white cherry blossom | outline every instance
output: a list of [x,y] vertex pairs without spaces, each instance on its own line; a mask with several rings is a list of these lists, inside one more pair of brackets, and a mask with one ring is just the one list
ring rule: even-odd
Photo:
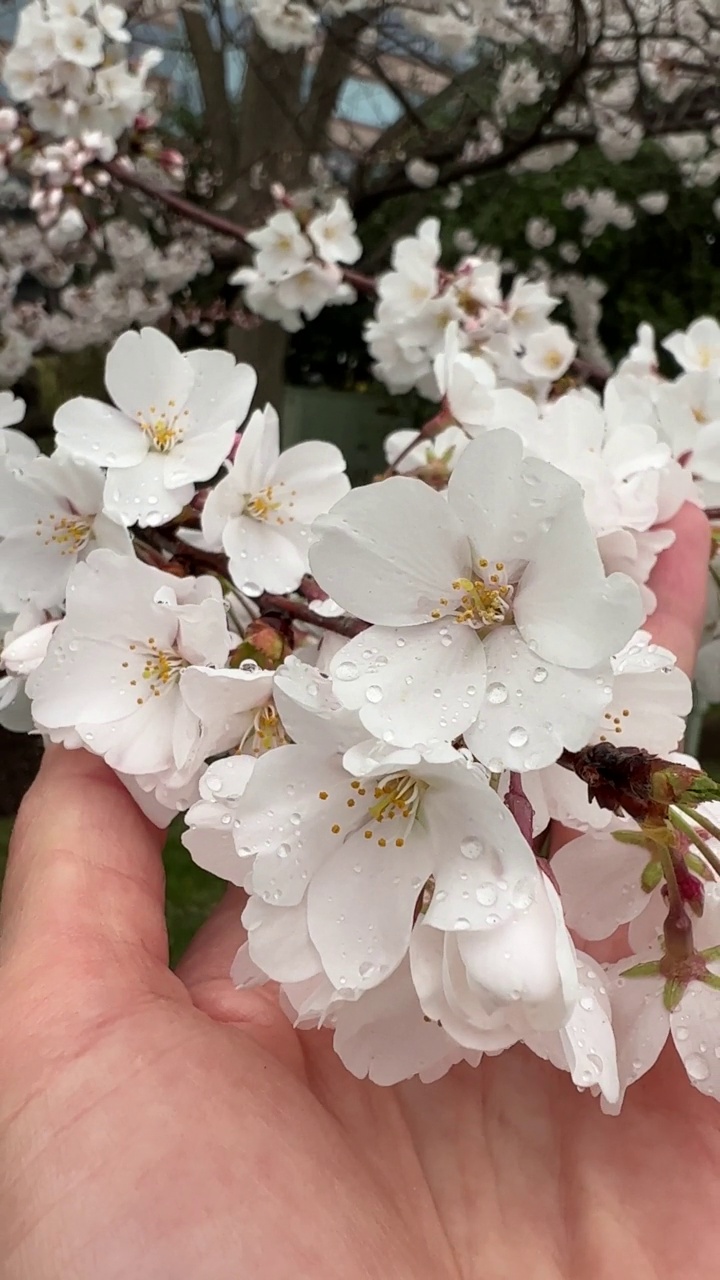
[[193,496],[195,482],[212,479],[231,450],[236,431],[248,411],[257,379],[250,365],[237,365],[229,352],[201,350],[182,355],[171,340],[157,329],[145,328],[138,333],[128,331],[117,340],[106,359],[105,382],[115,407],[83,397],[67,401],[55,415],[56,441],[74,457],[107,468],[104,501],[105,511],[126,524],[159,525],[179,513]]
[[720,325],[713,317],[703,317],[694,321],[685,332],[676,331],[663,340],[662,344],[675,358],[685,371],[708,371],[717,375],[720,371]]
[[448,742],[461,734],[478,758],[492,770],[539,768],[556,760],[562,749],[583,747],[612,696],[610,654],[624,645],[642,618],[637,588],[621,575],[605,578],[592,534],[584,518],[580,487],[546,463],[523,457],[521,443],[515,434],[496,430],[467,446],[450,478],[446,500],[413,478],[397,477],[351,493],[318,523],[309,562],[319,585],[349,612],[375,625],[347,643],[330,665],[335,691],[345,706],[357,710],[368,731],[399,747]]
[[222,667],[228,657],[230,641],[220,587],[214,578],[176,578],[139,561],[99,549],[75,567],[68,585],[66,616],[53,635],[46,658],[27,680],[35,723],[55,741],[88,746],[122,774],[154,774],[164,770],[182,769],[191,757],[202,730],[202,720],[192,712],[183,693],[181,678],[188,668]]
[[0,469],[0,605],[7,609],[20,608],[25,601],[45,609],[63,605],[67,582],[74,565],[98,547],[105,547],[125,555],[133,555],[130,538],[125,527],[103,512],[104,475],[99,468],[88,463],[74,461],[69,455],[58,452],[51,457],[37,457],[20,473]]
[[233,581],[245,594],[253,596],[263,591],[284,592],[295,590],[308,569],[307,552],[311,524],[319,514],[326,511],[350,489],[342,455],[335,445],[316,441],[300,443],[280,453],[278,416],[270,405],[263,411],[254,411],[244,431],[229,471],[209,494],[202,513],[202,532],[209,547],[225,549]]
[[341,263],[354,264],[362,255],[362,246],[356,234],[356,224],[346,200],[338,196],[329,212],[315,215],[308,224],[307,232],[319,257],[327,263]]

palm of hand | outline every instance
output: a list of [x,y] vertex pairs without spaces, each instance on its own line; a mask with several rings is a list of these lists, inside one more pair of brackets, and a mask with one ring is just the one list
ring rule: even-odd
[[[569,1277],[704,1277],[713,1274],[717,1249],[711,1224],[720,1188],[720,1122],[712,1102],[691,1090],[670,1050],[658,1069],[631,1090],[621,1120],[608,1120],[560,1074],[521,1048],[484,1062],[479,1072],[460,1067],[432,1087],[412,1083],[387,1091],[350,1078],[337,1061],[325,1033],[295,1034],[266,990],[234,992],[226,975],[238,938],[238,905],[229,898],[197,938],[176,977],[167,968],[157,836],[97,760],[51,752],[21,821],[4,899],[0,1007],[6,1046],[0,1062],[0,1277],[5,1280],[221,1280],[240,1277],[379,1278]],[[670,590],[675,559],[669,554],[664,571],[670,608],[657,614],[658,636],[687,659],[698,617],[678,608]]]

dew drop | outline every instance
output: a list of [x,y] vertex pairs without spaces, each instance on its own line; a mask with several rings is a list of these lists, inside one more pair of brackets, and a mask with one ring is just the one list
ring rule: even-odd
[[497,925],[501,922],[501,918],[497,913],[491,913],[486,916],[485,921],[488,926],[493,927]]
[[533,880],[529,877],[523,877],[516,882],[511,894],[511,903],[514,908],[518,910],[526,910],[531,906],[535,899],[536,886]]
[[405,684],[410,687],[413,683],[413,676],[409,675],[405,677]]
[[443,890],[438,890],[433,896],[433,901],[440,903],[446,900],[448,894]]
[[483,906],[489,907],[493,905],[497,898],[497,892],[495,886],[490,882],[485,882],[476,888],[476,897],[479,903]]
[[380,686],[372,685],[367,688],[365,695],[367,701],[376,704],[382,700],[383,696],[383,692]]
[[406,644],[406,640],[402,637],[398,637],[396,640],[396,646],[399,648],[403,648]]
[[222,825],[229,826],[232,820],[231,814],[227,813],[222,815],[221,820]]
[[533,681],[536,683],[542,683],[547,679],[548,673],[547,669],[541,666],[539,666],[533,670]]
[[353,662],[345,661],[339,664],[335,673],[337,678],[342,681],[351,681],[356,679],[359,673],[357,665]]
[[454,928],[458,931],[466,931],[470,929],[470,922],[467,918],[463,917],[458,917],[455,921]]
[[469,685],[466,689],[466,693],[468,697],[473,697],[477,691],[475,685]]
[[216,777],[210,777],[207,781],[207,787],[211,792],[216,793],[222,790],[222,781]]
[[591,996],[583,996],[580,1000],[580,1006],[583,1010],[587,1011],[591,1011],[594,1006],[594,1002]]
[[679,1026],[674,1034],[675,1039],[682,1042],[687,1040],[689,1036],[689,1032],[687,1028],[683,1026]]
[[365,961],[358,966],[358,973],[363,978],[369,977],[374,971],[375,966],[371,962]]
[[475,859],[481,856],[483,849],[483,843],[476,837],[467,837],[461,840],[460,849],[462,856],[469,859]]
[[509,744],[514,747],[519,748],[527,744],[528,740],[528,733],[522,726],[514,726],[510,731],[508,737]]
[[491,757],[488,761],[487,766],[491,773],[501,773],[504,768],[503,760],[499,757]]
[[504,703],[508,697],[508,691],[505,685],[500,682],[493,682],[488,686],[486,694],[488,702],[497,705]]
[[710,1074],[710,1069],[707,1063],[698,1055],[690,1055],[685,1061],[685,1067],[688,1075],[691,1080],[701,1082],[707,1079]]

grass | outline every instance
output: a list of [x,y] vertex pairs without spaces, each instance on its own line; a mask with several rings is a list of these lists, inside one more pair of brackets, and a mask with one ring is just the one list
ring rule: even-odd
[[[172,963],[176,962],[197,930],[221,896],[224,888],[223,882],[196,867],[180,841],[182,823],[176,822],[169,829],[163,855],[166,873],[166,911]],[[0,881],[4,872],[12,822],[11,818],[0,818]]]

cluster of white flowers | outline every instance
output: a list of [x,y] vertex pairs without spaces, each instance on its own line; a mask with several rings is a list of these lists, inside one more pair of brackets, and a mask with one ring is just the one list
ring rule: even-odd
[[61,138],[78,137],[90,130],[114,139],[127,129],[150,99],[145,85],[149,72],[161,58],[156,50],[148,50],[132,68],[122,51],[132,37],[126,27],[127,11],[119,5],[92,0],[33,0],[21,10],[12,46],[4,57],[1,76],[14,100],[29,107],[31,125],[39,134],[51,134]]
[[[687,371],[672,383],[658,378],[651,335],[645,332],[601,397],[585,389],[499,387],[487,358],[462,349],[460,324],[446,326],[433,369],[443,406],[423,436],[387,440],[391,476],[351,491],[339,449],[313,440],[281,451],[278,416],[270,406],[251,412],[255,372],[219,349],[182,353],[157,329],[124,333],[108,354],[105,376],[110,403],[75,398],[55,414],[56,450],[46,458],[18,428],[25,406],[6,392],[0,401],[0,721],[102,756],[159,825],[187,810],[186,845],[197,864],[246,889],[245,941],[232,966],[236,985],[277,982],[285,1010],[300,1028],[331,1026],[336,1050],[351,1071],[385,1085],[418,1074],[424,1081],[522,1042],[618,1110],[627,1086],[651,1066],[670,1031],[693,1085],[712,1095],[720,1085],[717,974],[720,934],[716,806],[693,803],[695,773],[673,756],[691,701],[689,681],[642,627],[653,602],[639,587],[668,537],[660,524],[695,490],[693,476],[710,465],[711,408],[720,394],[720,327],[703,319],[666,342]],[[684,798],[659,821],[587,787],[580,761],[599,762],[617,746],[630,746]],[[630,955],[605,968],[574,940],[603,938],[630,922]],[[549,858],[545,833],[551,818],[575,829],[576,837]],[[697,415],[699,379],[704,379],[705,426]],[[671,443],[667,426],[681,421],[686,434]]]
[[325,306],[348,304],[356,299],[355,289],[343,279],[342,266],[357,262],[362,252],[353,217],[345,199],[338,196],[329,210],[306,213],[289,207],[278,209],[262,227],[247,234],[247,243],[256,251],[252,267],[242,267],[230,277],[230,283],[242,285],[244,301],[248,308],[266,319],[278,322],[289,333],[302,328],[305,319],[313,319]]
[[433,398],[446,390],[433,370],[434,360],[443,350],[447,325],[457,323],[461,343],[476,358],[473,365],[477,378],[486,386],[497,380],[505,385],[546,387],[565,374],[576,354],[576,346],[564,326],[552,323],[548,317],[559,300],[550,295],[544,283],[517,276],[508,295],[503,297],[500,262],[488,257],[465,257],[451,274],[440,266],[440,223],[435,217],[422,221],[416,234],[396,241],[392,255],[392,270],[379,277],[377,284],[378,302],[373,320],[366,326],[366,339],[375,362],[373,371],[392,391],[399,392],[415,387]]

